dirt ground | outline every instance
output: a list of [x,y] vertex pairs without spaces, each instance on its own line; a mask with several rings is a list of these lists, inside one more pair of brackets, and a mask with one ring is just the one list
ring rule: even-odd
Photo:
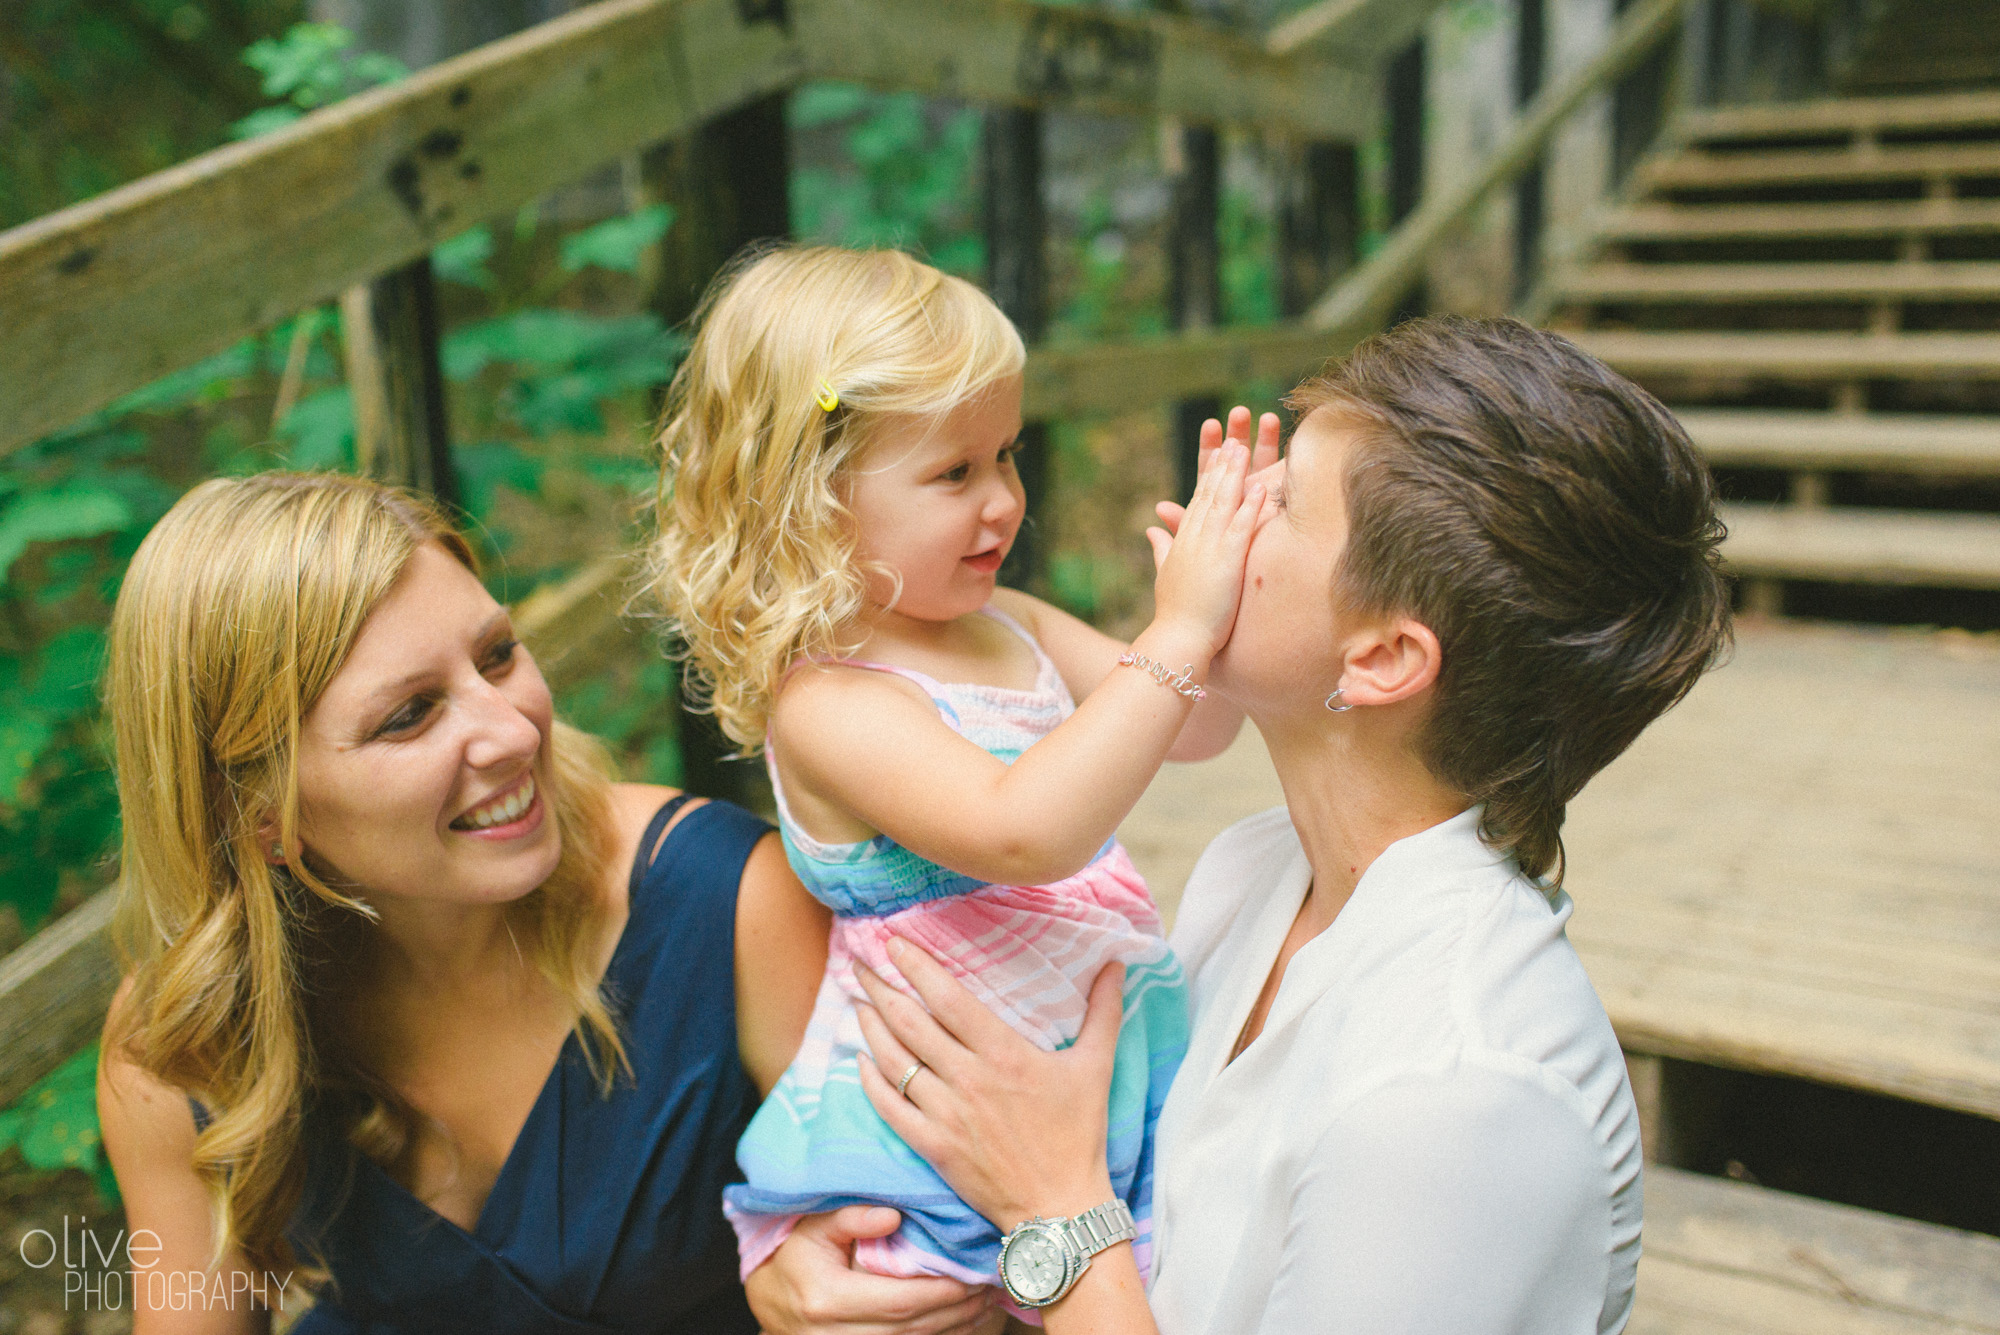
[[[83,1236],[117,1254],[111,1240],[123,1233],[123,1212],[104,1201],[90,1175],[80,1171],[39,1172],[28,1169],[15,1151],[0,1159],[0,1283],[0,1335],[121,1335],[131,1329],[129,1293],[123,1291],[122,1274],[105,1275]],[[81,1264],[66,1265],[60,1252],[66,1224],[72,1260]]]

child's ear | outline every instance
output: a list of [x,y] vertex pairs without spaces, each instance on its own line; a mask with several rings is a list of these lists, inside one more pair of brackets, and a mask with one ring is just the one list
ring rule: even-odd
[[1411,617],[1389,619],[1349,640],[1341,683],[1344,702],[1358,706],[1377,706],[1391,704],[1411,698],[1434,684],[1441,668],[1441,648],[1433,630]]

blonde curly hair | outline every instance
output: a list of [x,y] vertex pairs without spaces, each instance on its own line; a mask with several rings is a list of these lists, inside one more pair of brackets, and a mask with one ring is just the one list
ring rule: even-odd
[[[663,467],[645,579],[691,662],[691,705],[712,709],[725,733],[748,754],[762,746],[775,695],[788,666],[800,657],[843,656],[864,603],[865,573],[855,559],[856,537],[842,491],[854,465],[892,419],[934,420],[1024,367],[1025,347],[1010,321],[979,288],[896,251],[787,246],[756,253],[717,280],[704,300],[692,349],[670,387],[660,438]],[[821,406],[830,390],[838,405]]]

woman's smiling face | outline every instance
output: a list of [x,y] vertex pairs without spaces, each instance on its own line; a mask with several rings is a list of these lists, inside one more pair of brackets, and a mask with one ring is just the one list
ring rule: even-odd
[[1242,599],[1231,637],[1211,664],[1210,681],[1254,717],[1269,717],[1319,703],[1339,684],[1341,631],[1334,594],[1334,577],[1346,545],[1345,475],[1355,432],[1341,418],[1323,409],[1308,414],[1293,433],[1284,458],[1254,476],[1269,494],[1248,554]]
[[313,869],[365,899],[380,896],[468,903],[511,901],[543,884],[561,857],[560,836],[543,792],[553,714],[550,693],[530,655],[514,638],[507,614],[467,568],[434,542],[419,546],[399,581],[368,618],[341,669],[304,718],[299,749],[300,827]]

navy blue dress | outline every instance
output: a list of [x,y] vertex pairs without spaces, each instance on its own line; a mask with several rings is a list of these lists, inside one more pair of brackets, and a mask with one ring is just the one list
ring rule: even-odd
[[575,1035],[568,1039],[470,1233],[443,1218],[337,1136],[308,1128],[308,1182],[293,1236],[303,1255],[319,1254],[336,1283],[294,1329],[297,1335],[455,1335],[609,1331],[715,1335],[757,1332],[738,1278],[736,1241],[720,1207],[723,1186],[742,1180],[734,1161],[735,1144],[760,1100],[738,1056],[733,978],[735,905],[745,859],[769,827],[741,808],[715,801],[694,809],[675,827],[649,867],[643,861],[679,798],[656,816],[633,871],[630,916],[606,973],[606,985],[634,1072],[607,1099],[590,1073]]

